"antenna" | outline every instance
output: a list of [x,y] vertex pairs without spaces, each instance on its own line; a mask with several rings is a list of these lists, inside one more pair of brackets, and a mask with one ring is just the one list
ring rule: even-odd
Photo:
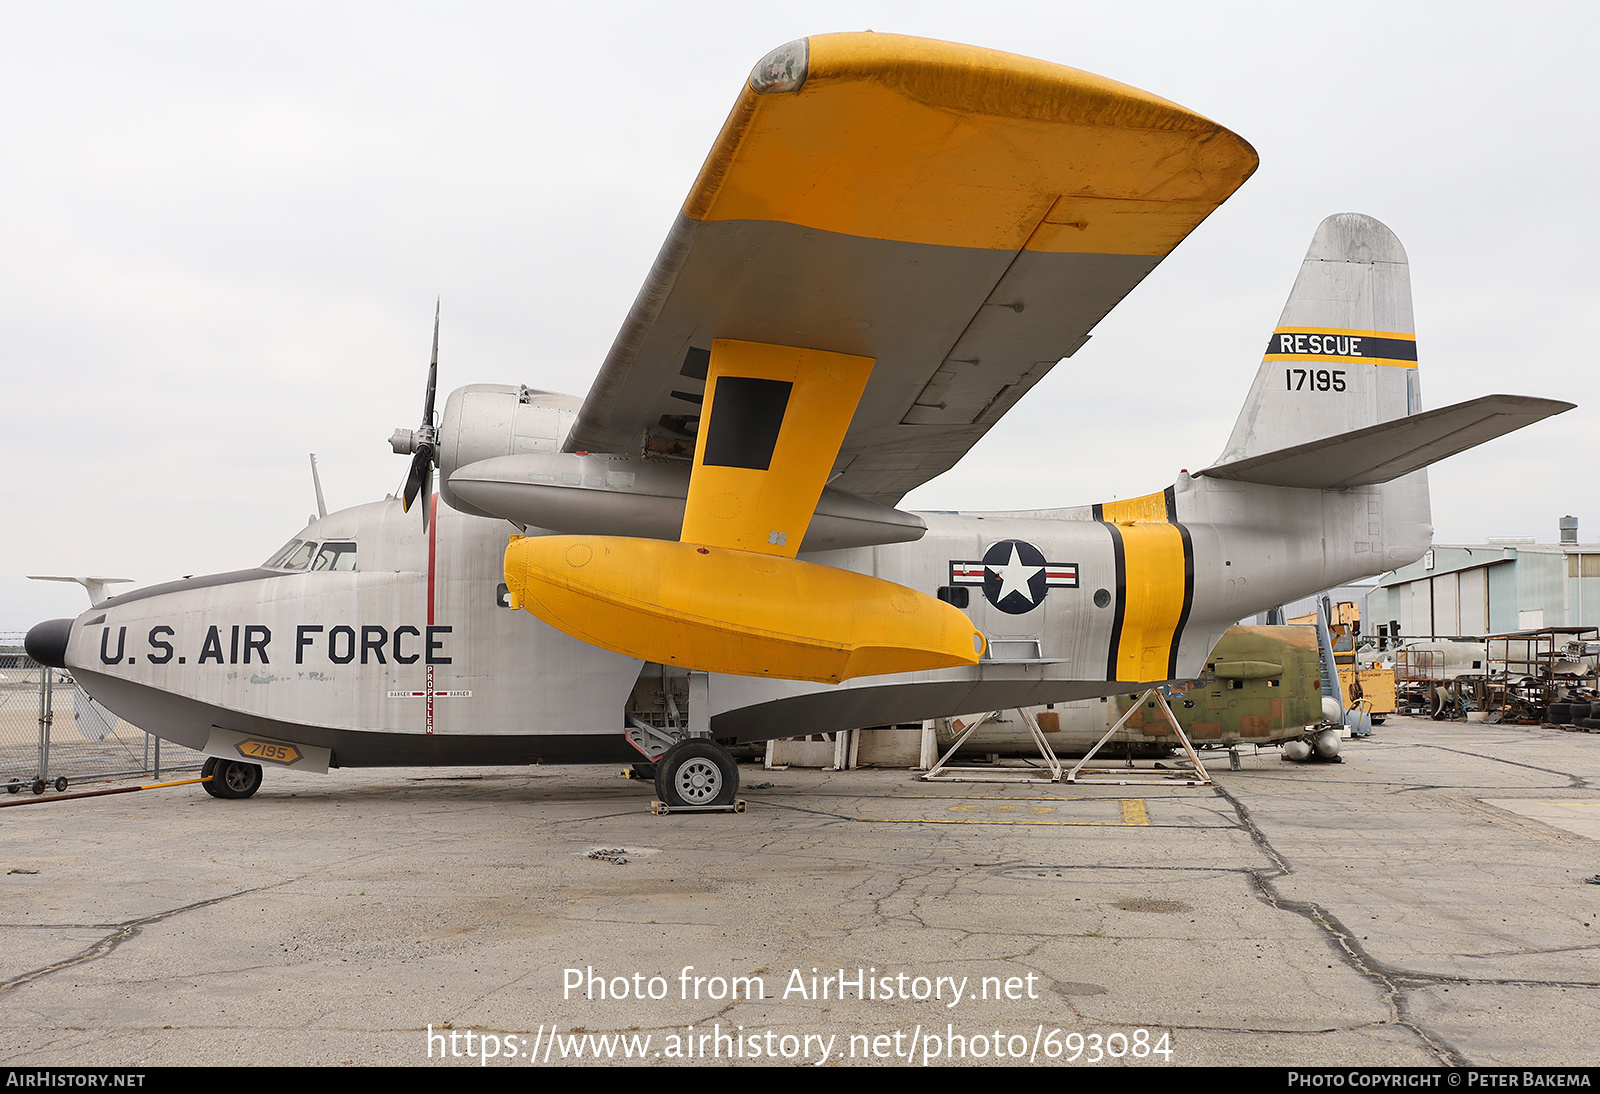
[[326,518],[327,513],[318,470],[317,459],[314,453],[310,453],[310,460],[311,469],[317,504],[318,518]]

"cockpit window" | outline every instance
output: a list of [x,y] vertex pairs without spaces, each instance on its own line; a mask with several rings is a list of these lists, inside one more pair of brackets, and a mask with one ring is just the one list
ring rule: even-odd
[[264,564],[268,569],[303,570],[308,566],[315,553],[316,543],[296,539],[291,541]]
[[308,569],[315,571],[350,572],[356,570],[356,543],[349,541],[331,541],[319,544],[315,541],[307,541],[296,539],[290,541],[264,564],[265,568],[289,571],[304,571]]
[[330,571],[341,572],[354,571],[356,567],[356,544],[352,542],[341,542],[332,541],[323,543],[311,567],[313,571]]

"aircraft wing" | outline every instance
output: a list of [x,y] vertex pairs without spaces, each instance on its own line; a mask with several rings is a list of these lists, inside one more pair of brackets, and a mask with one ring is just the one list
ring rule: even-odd
[[580,410],[566,450],[693,456],[713,338],[791,346],[874,359],[870,377],[833,465],[833,488],[888,505],[950,467],[1051,367],[1080,348],[1100,319],[1254,170],[1258,159],[1247,142],[1204,117],[1145,92],[1073,69],[968,46],[870,32],[817,36],[788,44],[762,60],[743,89]]

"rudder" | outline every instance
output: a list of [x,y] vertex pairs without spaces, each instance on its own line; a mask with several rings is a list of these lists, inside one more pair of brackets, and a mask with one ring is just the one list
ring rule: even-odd
[[1383,223],[1362,214],[1344,213],[1328,217],[1318,227],[1234,430],[1217,464],[1233,462],[1404,417],[1422,410],[1407,256],[1398,239]]

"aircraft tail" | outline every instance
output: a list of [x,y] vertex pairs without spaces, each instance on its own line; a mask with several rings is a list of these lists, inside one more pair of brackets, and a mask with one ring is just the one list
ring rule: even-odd
[[1383,223],[1362,214],[1345,213],[1326,218],[1317,229],[1240,416],[1218,464],[1229,464],[1377,425],[1422,411],[1408,262],[1399,240]]
[[[1507,395],[1486,396],[1429,412],[1422,410],[1407,258],[1400,242],[1388,228],[1370,216],[1348,213],[1329,217],[1319,225],[1230,440],[1218,462],[1198,474],[1267,485],[1336,490],[1382,484],[1420,471],[1430,464],[1574,406],[1562,401]],[[1407,486],[1409,516],[1427,523],[1426,477],[1419,473]]]
[[1347,491],[1354,496],[1330,503],[1319,532],[1329,574],[1373,573],[1421,558],[1433,536],[1426,466],[1573,406],[1569,402],[1495,394],[1427,412],[1422,406],[1408,264],[1404,249],[1390,229],[1371,217],[1346,212],[1328,218],[1319,225],[1226,448],[1215,464],[1197,473],[1202,478],[1290,488]]

